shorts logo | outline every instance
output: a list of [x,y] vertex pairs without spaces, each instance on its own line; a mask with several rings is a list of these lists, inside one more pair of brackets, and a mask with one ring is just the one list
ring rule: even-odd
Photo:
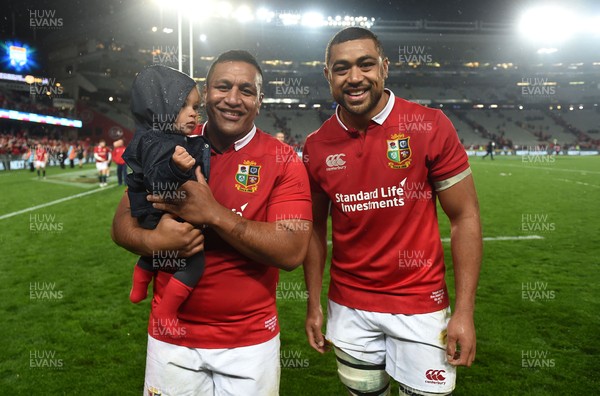
[[149,387],[148,390],[148,396],[162,396],[162,392],[159,390],[153,387]]
[[345,167],[346,161],[342,158],[346,156],[347,155],[343,153],[338,153],[340,154],[334,154],[327,156],[325,161],[327,166],[326,170],[329,171],[346,169],[346,165]]
[[443,375],[445,372],[445,370],[438,370],[428,369],[425,374],[426,378],[430,381],[425,381],[427,382],[432,383],[442,383],[446,379]]
[[236,180],[235,188],[240,191],[245,192],[253,193],[257,190],[260,179],[260,172],[261,166],[255,162],[246,160],[242,164],[238,164],[238,170],[235,176],[235,182]]
[[388,162],[388,166],[393,169],[401,169],[409,167],[411,163],[412,150],[409,143],[410,137],[407,137],[403,134],[393,134],[387,142],[387,158],[392,162]]

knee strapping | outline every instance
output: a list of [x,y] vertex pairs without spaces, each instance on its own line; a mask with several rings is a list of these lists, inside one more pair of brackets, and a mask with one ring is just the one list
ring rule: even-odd
[[338,370],[338,374],[342,383],[346,386],[351,394],[358,396],[388,396],[390,393],[390,377],[385,371],[385,364],[374,364],[356,359],[344,352],[338,348],[334,348],[336,356]]

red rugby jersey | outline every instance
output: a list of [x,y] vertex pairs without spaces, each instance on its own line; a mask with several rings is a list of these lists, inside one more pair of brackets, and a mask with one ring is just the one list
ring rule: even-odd
[[36,148],[35,151],[35,161],[45,161],[46,159],[47,150],[46,149],[42,147],[43,148]]
[[105,162],[109,160],[110,150],[109,148],[105,146],[105,147],[96,146],[94,149],[94,154],[97,154],[100,158],[100,160],[96,158],[96,162]]
[[[177,339],[171,339],[160,334],[160,330],[153,327],[153,322],[149,322],[149,333],[153,338],[180,345],[199,348],[231,348],[258,344],[269,340],[279,334],[279,328],[275,300],[279,269],[252,261],[239,253],[208,228],[205,233],[206,270],[190,296],[179,310],[179,331],[173,333],[184,337]],[[216,201],[247,219],[264,222],[272,222],[288,219],[312,220],[312,210],[308,177],[300,158],[290,147],[254,127],[252,131],[224,153],[212,152],[210,168],[209,185]],[[160,297],[171,275],[160,271],[154,282],[154,305]]]
[[339,304],[358,309],[379,312],[410,314],[431,312],[447,307],[449,303],[444,277],[445,269],[436,213],[436,190],[447,188],[471,173],[467,156],[450,121],[440,110],[432,109],[395,97],[391,91],[386,90],[390,95],[387,105],[371,122],[365,134],[347,129],[338,117],[338,112],[307,138],[304,149],[304,159],[313,191],[326,193],[332,202],[333,246],[329,298]]
[[120,165],[125,165],[125,161],[123,160],[122,156],[126,148],[127,147],[121,146],[117,147],[115,147],[112,151],[113,161],[114,159],[115,164]]

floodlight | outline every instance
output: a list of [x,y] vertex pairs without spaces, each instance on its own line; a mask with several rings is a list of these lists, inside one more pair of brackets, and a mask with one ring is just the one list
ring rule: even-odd
[[232,13],[233,9],[233,7],[229,2],[225,1],[221,1],[216,5],[216,9],[215,11],[217,16],[221,18],[228,19],[229,19]]
[[234,11],[232,15],[235,19],[241,23],[245,23],[254,20],[254,16],[249,6],[245,5],[241,5]]
[[326,23],[324,18],[323,15],[317,12],[308,12],[303,15],[302,16],[301,24],[304,26],[311,27],[319,27],[325,25]]
[[298,25],[301,19],[301,15],[297,14],[289,13],[281,13],[283,14],[279,14],[279,18],[284,26]]
[[519,31],[533,41],[541,41],[551,43],[558,43],[563,42],[570,38],[578,29],[581,22],[573,13],[568,10],[554,6],[543,6],[530,9],[523,14],[518,25]]
[[552,48],[548,48],[544,47],[543,48],[539,48],[537,51],[538,54],[550,54],[554,53],[558,51],[558,49],[553,47]]
[[583,28],[585,31],[594,35],[600,36],[600,15],[598,15],[586,19],[583,23]]
[[256,15],[257,20],[261,21],[262,22],[270,23],[273,19],[275,17],[275,13],[265,8],[261,8],[257,10]]

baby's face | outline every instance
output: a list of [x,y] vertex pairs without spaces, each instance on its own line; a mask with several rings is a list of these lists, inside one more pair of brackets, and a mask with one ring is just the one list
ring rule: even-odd
[[196,128],[198,121],[198,110],[200,103],[200,96],[197,87],[194,87],[190,92],[176,119],[174,126],[176,130],[185,135],[190,135]]

